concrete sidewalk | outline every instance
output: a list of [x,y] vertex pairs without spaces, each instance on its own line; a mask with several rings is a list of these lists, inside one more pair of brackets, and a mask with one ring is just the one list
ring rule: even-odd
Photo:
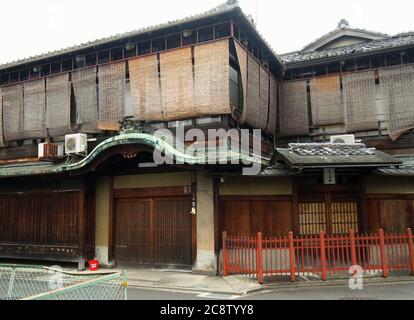
[[[127,269],[128,286],[135,287],[157,289],[161,289],[181,291],[204,292],[238,295],[245,295],[249,293],[263,289],[263,286],[259,285],[256,279],[238,276],[232,276],[224,278],[215,276],[197,275],[187,272],[183,272],[164,270],[153,270]],[[116,269],[112,271],[122,271]]]

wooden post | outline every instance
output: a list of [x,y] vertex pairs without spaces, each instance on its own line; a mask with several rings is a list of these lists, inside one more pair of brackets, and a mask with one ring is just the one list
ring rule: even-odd
[[227,277],[229,273],[228,271],[228,267],[227,262],[228,264],[227,257],[227,247],[226,249],[227,241],[227,232],[225,231],[223,231],[222,236],[222,263],[223,273],[223,277]]
[[258,233],[257,236],[257,249],[256,247],[257,253],[257,272],[259,284],[263,285],[264,281],[263,274],[263,238],[262,233]]
[[414,276],[414,243],[412,229],[410,228],[407,229],[408,240],[410,259],[410,267],[411,275]]
[[351,256],[351,260],[352,266],[356,266],[357,264],[356,248],[355,237],[355,232],[354,230],[350,230],[350,234]]
[[322,232],[320,232],[320,240],[321,256],[322,272],[321,279],[322,281],[326,281],[327,279],[327,274],[326,257],[326,253],[325,238],[325,234],[322,230]]
[[293,232],[289,232],[289,244],[290,260],[290,264],[291,282],[294,283],[296,278],[295,272],[296,274],[295,267],[295,258],[294,239],[294,234]]
[[381,228],[378,232],[380,240],[380,246],[381,258],[383,274],[382,277],[384,278],[388,278],[389,274],[388,272],[387,261],[385,246],[385,241],[384,230],[382,229]]

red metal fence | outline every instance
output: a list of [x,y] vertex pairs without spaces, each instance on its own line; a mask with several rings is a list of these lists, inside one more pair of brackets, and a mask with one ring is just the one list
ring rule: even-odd
[[295,237],[291,231],[287,237],[265,237],[260,233],[255,237],[241,237],[229,236],[223,231],[223,251],[222,264],[223,276],[234,275],[245,275],[258,277],[259,283],[263,284],[264,276],[289,276],[293,283],[297,276],[317,276],[324,281],[331,277],[348,274],[352,266],[360,266],[367,274],[380,274],[386,279],[391,271],[409,271],[414,277],[414,250],[412,229],[408,229],[406,234],[385,234],[383,230],[379,230],[376,234],[366,234],[362,235],[356,234],[352,231],[346,235],[329,236],[322,232],[317,236],[303,236]]

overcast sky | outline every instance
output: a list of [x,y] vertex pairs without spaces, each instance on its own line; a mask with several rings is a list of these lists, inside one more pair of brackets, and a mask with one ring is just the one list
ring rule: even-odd
[[[203,12],[225,1],[223,0],[115,0],[3,0],[0,13],[0,38],[2,42],[0,53],[0,63],[4,63],[116,34],[121,33]],[[256,0],[239,0],[240,5],[246,13],[257,17],[259,31],[279,54],[300,49],[313,40],[335,28],[341,18],[346,18],[352,27],[362,28],[392,34],[408,31],[414,31],[414,20],[412,16],[414,9],[414,0],[395,0],[391,1],[375,0],[282,0],[257,0],[257,11],[255,6]]]

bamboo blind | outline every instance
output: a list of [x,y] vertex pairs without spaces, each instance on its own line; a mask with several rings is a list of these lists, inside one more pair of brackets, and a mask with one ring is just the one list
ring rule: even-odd
[[310,83],[313,124],[316,126],[321,126],[339,124],[344,124],[344,112],[341,88],[340,76],[329,76],[327,77],[318,78],[310,80]]
[[267,127],[267,132],[274,135],[276,134],[277,122],[277,113],[278,91],[278,83],[276,79],[270,78],[270,100],[269,115],[269,119]]
[[235,45],[241,74],[241,77],[243,89],[243,110],[242,115],[240,121],[242,125],[245,122],[247,114],[247,88],[248,84],[247,65],[248,54],[246,50],[240,44],[235,41]]
[[158,55],[155,54],[135,59],[129,61],[129,68],[131,88],[132,111],[136,119],[143,121],[163,121],[161,102],[161,97],[159,73],[158,68],[159,64]]
[[162,101],[162,107],[165,121],[169,121],[194,117],[195,116],[194,105],[194,91],[192,65],[192,53],[191,48],[186,48],[160,54],[161,85]]
[[280,97],[281,101],[280,114],[280,134],[282,137],[299,136],[304,136],[309,135],[309,119],[307,87],[307,80],[295,81],[283,82],[280,87]]
[[346,130],[349,132],[354,132],[368,130],[374,130],[378,129],[378,120],[375,93],[375,79],[373,71],[367,71],[343,75],[343,87],[345,110],[345,118]]
[[379,70],[381,89],[385,100],[386,108],[387,123],[391,138],[394,142],[403,134],[414,128],[414,68],[411,64],[410,66],[402,66]]
[[23,87],[24,95],[24,121],[23,138],[28,139],[43,138],[47,136],[46,126],[45,122],[46,110],[45,79],[40,79],[38,80],[31,81],[24,83]]
[[84,133],[95,133],[99,131],[97,128],[98,112],[98,108],[96,76],[96,68],[91,68],[72,72],[72,82],[76,104],[77,118],[77,124],[81,126],[81,131]]
[[195,111],[197,116],[206,115],[222,115],[231,113],[229,87],[229,42],[227,39],[221,41],[195,46],[194,53],[195,99]]
[[126,77],[126,62],[120,62],[118,63],[114,63],[101,66],[98,68],[99,90],[99,117],[98,128],[101,130],[115,131],[119,130],[119,122],[124,118],[125,110]]
[[247,69],[248,74],[247,95],[247,108],[245,122],[250,126],[254,128],[261,128],[260,117],[260,65],[252,56],[248,55],[248,60]]
[[5,146],[3,134],[3,102],[2,104],[3,98],[2,91],[2,87],[0,87],[0,147],[4,147]]
[[260,66],[260,102],[258,120],[259,118],[259,129],[266,130],[269,118],[269,106],[270,76],[267,70]]
[[23,84],[18,84],[14,85],[3,87],[3,119],[4,137],[6,142],[21,140],[23,137]]
[[46,79],[46,126],[49,131],[49,135],[53,137],[58,136],[62,136],[71,133],[71,121],[70,117],[71,113],[70,99],[71,95],[69,77],[69,73],[66,74],[50,77]]

